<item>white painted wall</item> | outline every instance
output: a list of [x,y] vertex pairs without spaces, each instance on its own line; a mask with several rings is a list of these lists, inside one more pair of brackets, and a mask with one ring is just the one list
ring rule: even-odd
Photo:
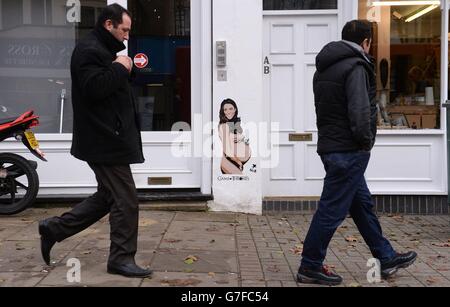
[[[217,134],[220,104],[225,98],[231,98],[237,102],[243,126],[253,123],[260,123],[262,119],[262,69],[263,65],[262,54],[262,0],[213,0],[213,43],[214,47],[213,82],[213,117],[215,133],[215,151],[219,156],[214,158],[213,169],[213,187],[214,201],[209,205],[213,211],[229,211],[262,214],[261,172],[258,157],[254,157],[248,164],[258,164],[257,174],[247,171],[243,174],[249,177],[249,181],[223,181],[218,178],[223,175],[220,170],[221,155],[221,144]],[[215,41],[227,41],[227,60],[228,66],[224,68],[228,74],[228,81],[220,83],[217,79],[217,67],[215,61]],[[251,129],[251,142],[252,146],[256,145],[257,130]],[[257,153],[256,148],[252,147],[253,153]]]

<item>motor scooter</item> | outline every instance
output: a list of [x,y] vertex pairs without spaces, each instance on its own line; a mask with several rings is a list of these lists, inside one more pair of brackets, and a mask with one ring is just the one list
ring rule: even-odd
[[[39,188],[39,178],[37,172],[38,162],[29,160],[17,154],[8,152],[0,152],[0,215],[9,215],[16,214],[30,207],[34,202],[37,196]],[[0,142],[10,138],[14,138],[23,143],[28,150],[35,156],[43,161],[47,161],[43,153],[39,147],[39,143],[31,129],[39,125],[39,117],[35,115],[33,111],[28,111],[18,117],[14,118],[0,119]]]

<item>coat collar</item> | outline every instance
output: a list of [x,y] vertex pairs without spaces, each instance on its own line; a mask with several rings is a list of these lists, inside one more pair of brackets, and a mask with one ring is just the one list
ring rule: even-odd
[[109,32],[102,26],[97,25],[94,29],[93,32],[94,34],[105,47],[114,54],[126,49],[126,47],[124,43],[119,41]]

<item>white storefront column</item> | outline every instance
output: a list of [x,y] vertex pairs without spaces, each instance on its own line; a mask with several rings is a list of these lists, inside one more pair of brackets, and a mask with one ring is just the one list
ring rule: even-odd
[[[213,7],[213,114],[213,124],[214,136],[213,189],[214,201],[210,203],[210,208],[215,211],[227,211],[262,214],[262,186],[260,158],[260,148],[264,147],[264,141],[267,132],[264,128],[262,122],[263,65],[262,54],[262,25],[263,17],[261,0],[213,0]],[[222,143],[218,135],[219,114],[221,102],[227,98],[232,98],[237,104],[245,135],[250,138],[250,144],[252,151],[252,158],[245,166],[243,174],[222,174],[221,165],[223,156]],[[226,42],[226,66],[218,66],[216,59],[216,45],[218,41]]]

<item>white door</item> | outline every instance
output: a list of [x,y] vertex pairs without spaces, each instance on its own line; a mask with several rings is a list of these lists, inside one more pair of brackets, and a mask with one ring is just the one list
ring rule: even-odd
[[[202,76],[198,68],[203,64],[201,51],[204,33],[202,26],[204,21],[203,16],[208,10],[207,1],[187,0],[174,7],[173,1],[164,1],[150,2],[142,0],[108,0],[108,4],[116,2],[129,9],[135,17],[134,30],[131,34],[127,50],[122,53],[134,57],[143,52],[147,57],[147,66],[136,70],[137,78],[133,85],[138,89],[135,93],[141,118],[143,149],[146,163],[132,166],[133,175],[138,189],[199,189],[206,194],[210,193],[210,185],[203,182],[209,182],[211,178],[201,178],[205,167],[202,157],[194,157],[194,125],[201,126],[203,120],[209,118],[200,118],[200,125],[196,115],[203,112],[200,96],[203,90],[201,80]],[[153,15],[149,13],[154,11],[159,13]],[[177,31],[175,35],[170,31]],[[176,29],[172,29],[173,24]]]
[[265,121],[271,123],[279,123],[279,129],[270,133],[278,133],[278,144],[271,144],[278,153],[272,157],[278,161],[270,169],[266,169],[264,175],[264,196],[281,196],[285,197],[302,196],[319,196],[322,188],[324,173],[322,164],[317,154],[317,133],[312,82],[315,71],[315,59],[318,53],[328,42],[338,40],[338,16],[334,15],[306,15],[264,16],[264,110]]

